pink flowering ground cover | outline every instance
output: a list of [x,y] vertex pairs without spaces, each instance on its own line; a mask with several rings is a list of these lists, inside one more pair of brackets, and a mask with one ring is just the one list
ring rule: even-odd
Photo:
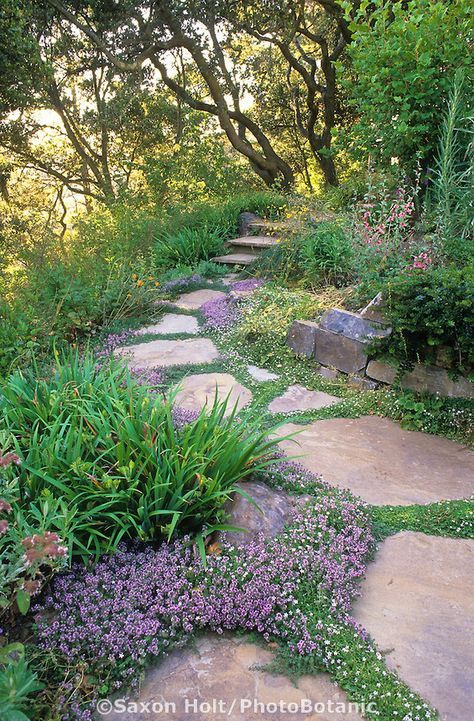
[[[277,538],[268,543],[261,535],[238,551],[224,541],[216,552],[208,556],[206,568],[187,537],[159,547],[123,546],[114,556],[102,558],[95,567],[87,569],[80,565],[57,577],[36,612],[38,643],[43,650],[53,652],[72,668],[86,666],[99,680],[97,686],[108,692],[136,684],[143,666],[173,649],[186,643],[193,634],[207,630],[219,633],[238,630],[258,632],[266,641],[277,640],[292,653],[303,656],[316,654],[323,665],[327,654],[323,619],[327,617],[362,634],[350,618],[350,607],[373,544],[368,515],[362,503],[348,496],[343,500],[321,493],[310,505],[296,512],[291,523]],[[83,697],[71,681],[62,688],[65,719],[92,719],[93,698]],[[317,588],[318,600],[317,615],[322,625],[315,628],[313,615],[302,610],[299,595],[302,588]],[[320,480],[296,466],[285,465],[284,472],[291,471],[296,482],[320,485]]]

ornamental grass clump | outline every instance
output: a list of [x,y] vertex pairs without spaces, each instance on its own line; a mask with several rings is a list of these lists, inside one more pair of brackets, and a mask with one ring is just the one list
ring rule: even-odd
[[235,409],[226,417],[226,402],[217,402],[194,417],[173,411],[173,394],[168,398],[150,392],[146,384],[139,384],[119,361],[110,359],[98,367],[93,356],[70,355],[56,359],[56,366],[41,379],[34,370],[15,373],[5,382],[0,399],[0,434],[5,443],[22,460],[18,477],[20,506],[25,507],[45,496],[63,500],[76,511],[73,553],[85,555],[114,551],[121,539],[170,540],[176,533],[208,533],[225,519],[224,505],[237,482],[265,465],[271,457],[278,439],[269,440],[257,421],[236,418]]
[[[37,612],[39,645],[46,652],[53,652],[72,668],[87,667],[89,673],[95,675],[103,694],[137,682],[143,666],[187,641],[193,633],[206,629],[219,633],[235,630],[259,632],[266,641],[277,640],[292,652],[301,655],[316,654],[323,662],[330,650],[326,648],[323,632],[315,634],[310,631],[315,620],[300,608],[297,595],[302,584],[312,589],[319,599],[313,613],[318,618],[330,614],[339,623],[355,626],[348,613],[373,542],[367,514],[361,503],[354,500],[341,501],[322,495],[313,499],[311,506],[296,513],[290,526],[270,542],[259,535],[243,548],[237,549],[223,541],[204,565],[187,538],[155,548],[121,548],[113,557],[101,559],[94,568],[86,571],[79,564],[72,571],[57,578]],[[79,705],[80,691],[68,689]]]

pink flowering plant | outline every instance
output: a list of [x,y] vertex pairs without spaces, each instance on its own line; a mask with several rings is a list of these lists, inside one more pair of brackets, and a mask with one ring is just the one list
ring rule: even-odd
[[[41,510],[42,522],[36,528],[28,522],[16,503],[17,497],[17,486],[14,480],[9,483],[2,480],[0,494],[0,618],[18,610],[22,615],[28,611],[31,597],[36,596],[52,574],[65,566],[68,554],[68,550],[57,533],[46,529],[48,525],[48,511],[57,511],[58,503],[53,503],[48,510],[44,505]],[[10,452],[0,456],[0,469],[7,469],[10,465],[19,466],[21,461],[15,453]]]

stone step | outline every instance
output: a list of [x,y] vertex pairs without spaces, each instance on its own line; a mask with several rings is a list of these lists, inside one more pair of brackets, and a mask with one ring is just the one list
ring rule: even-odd
[[255,261],[256,255],[248,252],[243,252],[241,253],[232,253],[227,255],[215,257],[210,260],[215,263],[231,265],[249,265]]
[[249,222],[248,225],[249,230],[261,230],[265,232],[271,233],[276,230],[284,231],[289,230],[293,227],[288,221],[273,221],[266,219],[256,219]]
[[266,236],[243,236],[226,242],[228,246],[250,249],[263,250],[271,247],[277,244],[278,242],[277,238]]

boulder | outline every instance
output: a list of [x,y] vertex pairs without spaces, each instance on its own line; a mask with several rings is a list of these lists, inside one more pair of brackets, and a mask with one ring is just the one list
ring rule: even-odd
[[345,373],[357,373],[361,371],[365,368],[368,359],[367,348],[367,342],[352,339],[331,331],[320,328],[315,328],[315,346],[314,355],[316,360],[320,363],[327,366],[332,366]]
[[[401,376],[400,384],[402,388],[418,392],[424,392],[449,397],[457,397],[474,398],[474,384],[466,378],[461,376],[453,380],[446,369],[435,366],[416,364],[413,370]],[[397,368],[381,361],[374,360],[369,362],[366,373],[370,378],[393,385],[397,372]]]
[[340,376],[340,372],[334,369],[326,367],[327,366],[321,366],[316,372],[318,373],[317,374],[326,379],[331,380],[335,380],[339,378]]
[[253,503],[239,493],[235,493],[233,498],[228,505],[230,516],[226,523],[246,530],[225,533],[226,540],[238,547],[246,546],[259,533],[263,533],[266,538],[270,538],[278,534],[288,522],[297,502],[285,492],[272,489],[261,482],[240,482],[235,486],[253,499]]
[[307,357],[313,356],[315,347],[316,333],[318,326],[316,322],[301,320],[295,320],[289,328],[287,335],[287,343],[296,355],[303,355]]
[[366,375],[375,380],[381,382],[388,384],[393,384],[397,374],[397,368],[394,366],[379,360],[372,360],[367,364]]
[[366,342],[374,339],[387,337],[391,333],[391,329],[383,326],[367,319],[358,314],[337,308],[333,308],[325,312],[321,318],[320,324],[320,328],[360,342]]

